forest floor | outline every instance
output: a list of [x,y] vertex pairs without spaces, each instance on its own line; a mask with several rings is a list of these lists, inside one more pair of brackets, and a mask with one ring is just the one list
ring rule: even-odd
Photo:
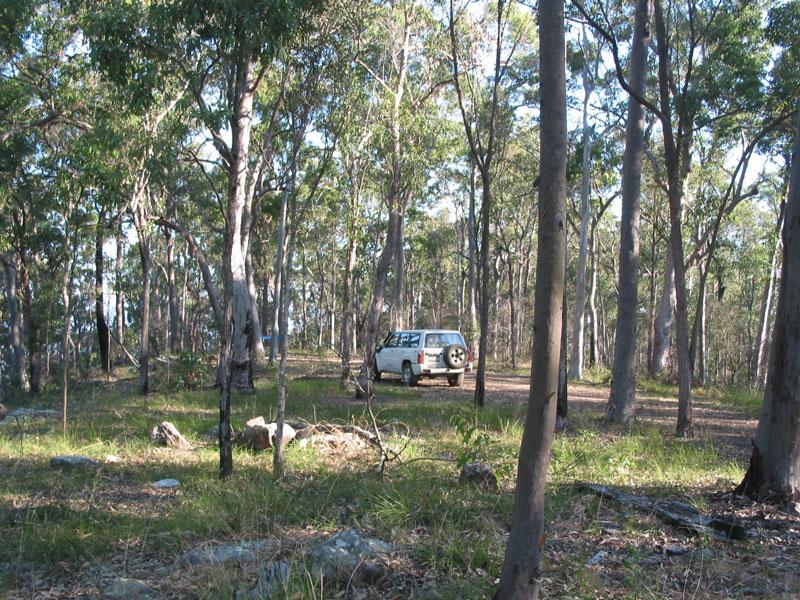
[[[0,428],[0,596],[15,598],[113,597],[121,577],[142,583],[140,597],[179,598],[245,598],[259,576],[259,568],[281,560],[290,566],[275,598],[480,598],[490,596],[501,568],[513,500],[514,474],[528,392],[528,377],[500,371],[488,377],[487,407],[478,414],[472,406],[472,377],[459,390],[433,380],[409,389],[390,379],[376,385],[375,409],[389,444],[405,448],[402,460],[388,463],[382,479],[375,473],[376,451],[367,445],[288,445],[286,476],[277,483],[272,479],[272,454],[235,449],[235,474],[223,484],[217,479],[218,449],[205,434],[217,419],[217,390],[186,391],[160,381],[160,391],[144,398],[136,394],[133,374],[120,369],[109,382],[104,378],[75,384],[71,396],[69,433],[65,439],[55,419],[36,419]],[[747,394],[699,389],[694,407],[695,439],[685,441],[672,436],[678,406],[673,388],[645,381],[639,391],[637,420],[626,427],[607,426],[601,421],[609,388],[585,383],[570,384],[570,416],[566,430],[556,434],[548,481],[543,598],[796,598],[800,583],[800,517],[776,507],[751,503],[731,493],[743,475],[756,422],[757,406]],[[336,361],[309,356],[291,361],[286,420],[369,425],[364,406],[338,385]],[[334,533],[350,528],[393,544],[388,573],[376,581],[323,582],[312,576],[307,563],[309,551]],[[746,540],[724,541],[680,529],[653,516],[584,490],[581,483],[602,484],[656,500],[678,500],[707,514],[736,520],[748,530]],[[276,395],[274,375],[258,377],[255,393],[233,398],[234,427],[259,414],[270,422]],[[189,564],[186,553],[209,545],[261,541],[252,559],[204,565]],[[499,490],[458,483],[458,460],[489,462],[499,477]],[[149,429],[166,419],[175,424],[195,447],[187,452],[153,446],[148,437]],[[52,469],[49,460],[57,454],[84,454],[102,463],[94,469]],[[35,401],[38,408],[59,409],[59,390],[54,388]],[[180,488],[160,490],[150,484],[166,477],[180,480]],[[33,404],[28,398],[6,403],[9,409]]]

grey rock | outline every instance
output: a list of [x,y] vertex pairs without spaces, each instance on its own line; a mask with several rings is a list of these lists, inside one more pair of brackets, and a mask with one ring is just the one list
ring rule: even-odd
[[600,526],[601,530],[604,534],[611,535],[617,534],[622,531],[622,527],[618,524],[612,521],[599,521],[597,524]]
[[152,597],[153,591],[143,582],[136,579],[118,578],[111,581],[103,590],[103,597],[107,598],[116,599],[138,598],[142,599]]
[[18,423],[29,419],[40,418],[57,418],[59,415],[58,411],[50,409],[18,408],[6,414],[0,422],[0,428],[1,428],[13,423]]
[[[275,437],[277,430],[277,423],[266,423],[263,417],[257,417],[246,422],[245,429],[237,436],[236,440],[237,444],[256,451],[261,451],[275,447]],[[296,435],[295,429],[287,423],[284,423],[282,439],[282,446],[284,446],[293,440]]]
[[663,547],[665,554],[673,556],[680,556],[688,553],[690,551],[687,547],[680,545],[667,545]]
[[218,565],[232,563],[252,562],[258,559],[258,552],[267,549],[268,543],[260,539],[233,544],[226,544],[206,545],[190,551],[180,557],[179,562],[186,565],[195,566]]
[[79,467],[86,468],[96,468],[100,467],[100,463],[86,456],[74,455],[62,455],[51,458],[50,463],[51,467],[58,468],[66,467],[67,468],[75,468]]
[[374,582],[384,576],[388,571],[387,560],[393,549],[391,545],[380,540],[362,535],[354,530],[346,530],[336,534],[313,549],[310,555],[310,566],[313,574],[329,581],[343,579],[348,579],[352,577],[369,582]]
[[587,560],[586,563],[587,566],[595,566],[601,563],[610,554],[606,551],[599,551]]
[[191,450],[192,447],[188,440],[184,437],[172,423],[165,421],[153,428],[150,434],[150,438],[155,444],[183,450]]
[[496,475],[490,466],[483,463],[468,463],[462,467],[459,478],[459,483],[471,483],[483,488],[494,491],[498,488]]
[[178,479],[167,478],[151,483],[151,486],[160,489],[174,489],[180,487],[180,483]]
[[239,596],[243,600],[259,600],[271,598],[284,589],[289,577],[289,565],[286,561],[270,562],[266,567],[260,566],[258,578],[253,588]]

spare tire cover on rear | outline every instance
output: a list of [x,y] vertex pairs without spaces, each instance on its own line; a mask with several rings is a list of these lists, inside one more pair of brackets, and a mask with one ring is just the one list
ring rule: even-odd
[[451,344],[444,350],[443,355],[444,360],[448,367],[456,369],[464,368],[466,366],[467,358],[467,350],[465,347],[458,344]]

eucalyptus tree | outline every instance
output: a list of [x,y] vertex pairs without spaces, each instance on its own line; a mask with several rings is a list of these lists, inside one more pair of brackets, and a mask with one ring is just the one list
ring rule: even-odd
[[[374,272],[371,297],[363,332],[363,358],[359,373],[358,396],[371,385],[381,316],[386,299],[386,288],[391,267],[395,265],[395,278],[402,278],[404,268],[402,243],[405,212],[414,196],[421,190],[432,167],[430,149],[436,146],[437,130],[433,124],[440,115],[435,99],[447,81],[441,59],[442,35],[427,7],[414,0],[393,3],[379,10],[374,20],[362,54],[355,60],[369,75],[376,91],[382,125],[373,140],[373,149],[382,167],[383,200],[388,214],[385,239]],[[396,282],[393,304],[398,305],[402,299],[402,282]],[[401,307],[395,306],[395,325],[398,321]]]
[[[509,94],[503,85],[516,50],[528,41],[533,29],[532,23],[522,8],[515,7],[513,0],[499,0],[493,8],[493,18],[484,21],[492,30],[481,31],[472,24],[467,23],[469,2],[456,8],[455,0],[450,0],[447,26],[450,39],[450,56],[453,82],[461,118],[470,151],[471,163],[475,165],[481,177],[480,294],[480,330],[477,374],[474,403],[481,408],[485,403],[485,378],[489,322],[489,290],[491,283],[490,245],[492,212],[492,182],[497,150],[501,133],[498,123]],[[491,53],[491,71],[481,76],[479,65],[485,53]],[[487,49],[482,40],[487,37],[493,41]],[[474,29],[472,36],[462,35],[465,30]],[[510,48],[504,56],[506,43]]]
[[[608,404],[607,418],[611,421],[624,422],[633,417],[635,396],[636,360],[636,324],[638,308],[640,191],[644,146],[645,111],[642,105],[632,93],[629,97],[623,165],[622,202],[619,261],[620,261],[614,358],[611,391]],[[639,97],[645,96],[647,69],[647,50],[651,36],[650,19],[652,12],[652,0],[637,0],[631,46],[629,85]]]
[[534,335],[530,393],[519,457],[516,490],[511,528],[503,567],[495,598],[537,598],[539,593],[541,552],[544,544],[544,507],[545,485],[554,429],[559,371],[565,257],[567,137],[564,2],[559,0],[542,0],[538,8],[541,91],[539,227],[533,331]]

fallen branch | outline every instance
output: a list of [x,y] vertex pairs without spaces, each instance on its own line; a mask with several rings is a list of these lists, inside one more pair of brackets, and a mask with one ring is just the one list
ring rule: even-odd
[[[407,437],[406,442],[400,450],[396,450],[385,445],[382,438],[380,429],[372,407],[373,391],[371,385],[367,385],[365,390],[361,384],[358,377],[354,374],[349,364],[347,364],[348,375],[365,399],[366,408],[369,415],[373,430],[373,432],[369,432],[361,428],[357,428],[361,432],[355,431],[356,425],[352,426],[354,429],[353,433],[362,436],[365,434],[369,435],[368,441],[379,449],[380,453],[380,461],[376,468],[377,471],[382,478],[387,463],[395,460],[402,462],[401,455],[407,448],[410,442],[410,436]],[[331,347],[341,360],[342,356],[337,348]]]
[[672,500],[667,501],[629,494],[617,489],[597,484],[579,484],[579,488],[592,492],[602,497],[609,497],[626,506],[633,507],[643,512],[655,515],[665,522],[699,535],[707,535],[721,541],[740,540],[747,539],[750,535],[746,528],[741,525],[729,520],[705,515],[693,506],[683,502]]

